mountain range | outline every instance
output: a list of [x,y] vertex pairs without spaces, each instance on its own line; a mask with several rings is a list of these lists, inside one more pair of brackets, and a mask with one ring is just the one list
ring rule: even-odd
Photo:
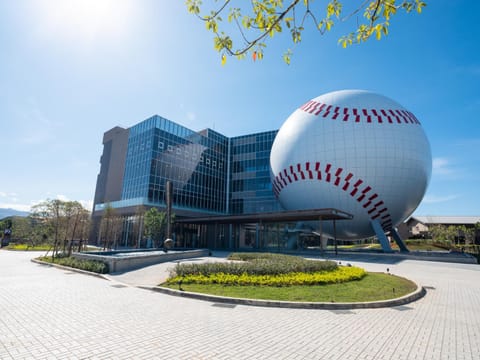
[[16,216],[25,217],[29,215],[30,213],[25,211],[21,211],[9,208],[0,208],[0,220],[4,219],[4,218],[12,216]]

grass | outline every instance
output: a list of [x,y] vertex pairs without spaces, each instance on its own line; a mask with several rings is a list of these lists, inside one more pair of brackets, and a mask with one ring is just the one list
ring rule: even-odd
[[[197,284],[182,284],[181,288],[186,291],[238,298],[288,301],[311,302],[363,302],[385,300],[397,298],[410,293],[416,289],[416,284],[407,279],[382,273],[369,273],[360,280],[336,284],[305,286],[288,286],[284,287],[266,286],[227,286],[216,284],[203,285]],[[168,285],[160,285],[174,289],[179,289],[179,284],[172,284]]]
[[51,249],[53,245],[47,244],[38,244],[36,245],[16,243],[12,243],[8,245],[8,246],[4,248],[8,250],[23,251],[47,251]]
[[[33,245],[26,243],[11,243],[7,246],[3,248],[7,250],[22,251],[48,251],[52,250],[53,246],[52,244],[39,244]],[[98,250],[97,248],[88,246],[84,247],[83,246],[83,251],[94,251]],[[78,250],[78,246],[74,246],[74,251]]]
[[[424,240],[407,240],[405,241],[407,248],[411,251],[444,251],[446,250],[445,246],[441,247],[442,246],[438,246],[434,243]],[[395,243],[392,244],[392,249],[398,249],[398,245]]]
[[[449,246],[433,242],[429,240],[421,240],[409,239],[405,241],[407,248],[411,251],[442,251],[449,250]],[[379,243],[373,243],[371,244],[363,244],[343,245],[339,245],[337,249],[344,250],[350,250],[365,249],[378,250],[383,249]],[[394,242],[390,243],[392,250],[399,250],[398,245]],[[328,246],[328,250],[332,250],[335,248],[332,246]]]

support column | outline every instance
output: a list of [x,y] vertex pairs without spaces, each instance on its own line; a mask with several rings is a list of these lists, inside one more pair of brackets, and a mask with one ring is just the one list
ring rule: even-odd
[[322,241],[322,217],[319,217],[319,246],[320,254],[323,255],[325,249],[324,249]]
[[391,230],[391,235],[399,247],[401,252],[409,252],[409,250],[406,245],[402,238],[400,236],[397,230],[395,228]]
[[393,251],[391,248],[390,244],[378,220],[371,220],[370,222],[373,229],[381,245],[384,252],[388,253],[392,253]]
[[333,220],[333,225],[334,239],[335,255],[338,255],[337,238],[336,229],[336,220]]

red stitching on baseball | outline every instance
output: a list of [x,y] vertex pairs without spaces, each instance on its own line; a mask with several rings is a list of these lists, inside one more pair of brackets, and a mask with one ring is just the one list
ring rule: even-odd
[[367,192],[368,193],[371,189],[370,185],[369,187],[368,185],[362,192],[361,196],[358,199],[357,197],[357,201],[362,201],[365,197]]
[[340,175],[343,170],[343,168],[338,168],[335,173],[335,178],[336,176],[335,183],[334,181],[335,186],[338,186],[340,182],[341,179],[339,175]]
[[297,180],[298,182],[298,178],[296,174],[293,169],[293,166],[290,166],[290,172],[293,176],[296,182]]
[[310,168],[310,162],[306,162],[306,171],[307,171],[309,175],[309,179],[313,179],[313,174]]
[[353,174],[351,173],[349,173],[345,179],[345,183],[343,187],[342,186],[342,190],[346,191],[348,188],[350,184],[349,180],[353,177]]
[[297,165],[297,169],[301,176],[302,180],[306,180],[304,179],[306,178],[304,173],[302,169],[301,170],[301,165],[299,162]]
[[[284,168],[273,180],[273,190],[277,198],[287,183],[283,175],[287,177],[291,184],[293,176],[294,181],[307,180],[306,171],[309,179],[314,179],[313,171],[317,172],[317,179],[322,181],[320,162],[315,162],[315,170],[311,169],[311,162],[305,162],[305,167],[302,166],[302,163],[297,163],[296,166],[291,165],[288,167],[289,172]],[[377,201],[372,207],[372,202],[379,197],[378,193],[369,194],[372,190],[371,186],[366,185],[361,191],[361,195],[356,198],[357,202],[361,203],[362,207],[366,209],[368,214],[372,220],[379,218],[384,221],[381,224],[384,231],[390,230],[392,221],[387,207],[384,206],[384,200]],[[333,168],[332,163],[327,163],[324,170],[326,174],[325,181],[332,184],[332,175],[336,178],[332,185],[339,186],[343,182],[342,190],[348,193],[350,186],[350,181],[354,178],[354,174],[350,172],[344,172],[344,168]],[[353,189],[348,194],[354,198],[357,193],[360,189],[359,187],[364,183],[362,179],[357,179],[353,184]],[[347,174],[343,179],[342,174]]]
[[326,166],[325,170],[326,176],[326,181],[329,182],[331,181],[331,176],[330,172],[331,164],[328,163]]
[[373,123],[372,117],[376,118],[378,123],[383,123],[387,122],[390,124],[394,124],[394,117],[397,124],[415,124],[420,125],[420,123],[413,113],[403,109],[368,109],[362,108],[360,112],[358,108],[351,108],[329,105],[312,100],[310,100],[299,108],[301,110],[316,116],[320,115],[323,111],[322,117],[326,118],[330,115],[331,120],[336,120],[339,116],[343,114],[343,121],[349,121],[351,113],[353,113],[354,122],[359,122],[363,121],[369,123]]
[[349,194],[352,196],[354,196],[358,191],[359,190],[358,187],[360,185],[363,183],[363,180],[358,180],[354,185],[354,190]]
[[315,169],[315,170],[317,173],[317,179],[319,180],[323,179],[322,178],[320,167],[320,162],[316,162]]

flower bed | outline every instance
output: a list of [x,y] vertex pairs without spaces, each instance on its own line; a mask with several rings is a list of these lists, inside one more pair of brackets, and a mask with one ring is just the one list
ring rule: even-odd
[[324,261],[308,260],[295,256],[265,253],[234,253],[228,258],[232,260],[241,260],[241,262],[190,264],[177,264],[166,284],[216,284],[250,286],[254,285],[271,286],[317,285],[338,283],[362,279],[366,274],[364,269],[353,267],[339,267],[334,261]]

